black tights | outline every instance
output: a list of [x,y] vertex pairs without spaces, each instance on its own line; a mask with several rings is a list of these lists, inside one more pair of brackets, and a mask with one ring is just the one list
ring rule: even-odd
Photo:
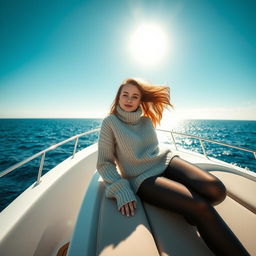
[[185,161],[178,157],[174,157],[162,175],[151,177],[143,181],[139,188],[137,193],[142,200],[154,205],[180,214],[184,216],[188,222],[195,224],[201,236],[215,255],[241,255],[249,255],[243,246],[216,211],[212,206],[221,202],[226,198],[226,190],[224,185],[216,177]]

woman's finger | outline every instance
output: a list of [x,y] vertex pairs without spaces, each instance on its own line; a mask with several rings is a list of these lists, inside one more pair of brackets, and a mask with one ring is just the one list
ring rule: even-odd
[[125,213],[124,207],[123,205],[120,209],[122,215],[126,214]]
[[124,205],[125,207],[125,211],[127,216],[131,215],[130,214],[129,210],[129,206],[128,203]]
[[132,216],[134,216],[134,209],[133,202],[129,202],[129,206],[130,210]]
[[133,201],[133,205],[136,210],[137,204],[136,206],[136,201]]

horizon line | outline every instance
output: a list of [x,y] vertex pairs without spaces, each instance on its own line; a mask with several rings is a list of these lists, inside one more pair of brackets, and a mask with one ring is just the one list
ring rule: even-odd
[[[0,117],[0,120],[7,119],[103,119],[106,117]],[[208,120],[225,121],[256,121],[256,119],[232,119],[214,118],[183,118],[185,119],[180,119],[180,121],[187,120]]]

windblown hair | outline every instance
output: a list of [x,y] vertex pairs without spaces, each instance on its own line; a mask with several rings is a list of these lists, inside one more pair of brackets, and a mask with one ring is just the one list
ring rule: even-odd
[[116,109],[119,102],[119,99],[123,86],[129,84],[133,85],[137,87],[141,94],[141,107],[143,112],[143,116],[149,117],[152,121],[154,128],[161,121],[164,108],[173,107],[173,106],[170,102],[170,92],[169,87],[151,84],[140,79],[128,78],[121,84],[119,88],[116,96],[114,101],[111,106],[110,114],[116,114]]

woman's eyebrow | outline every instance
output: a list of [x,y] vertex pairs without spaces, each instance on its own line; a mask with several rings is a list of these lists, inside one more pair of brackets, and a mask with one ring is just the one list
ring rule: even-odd
[[[140,96],[138,93],[134,93],[133,95]],[[128,95],[128,92],[127,91],[123,91],[123,93],[127,93]]]

